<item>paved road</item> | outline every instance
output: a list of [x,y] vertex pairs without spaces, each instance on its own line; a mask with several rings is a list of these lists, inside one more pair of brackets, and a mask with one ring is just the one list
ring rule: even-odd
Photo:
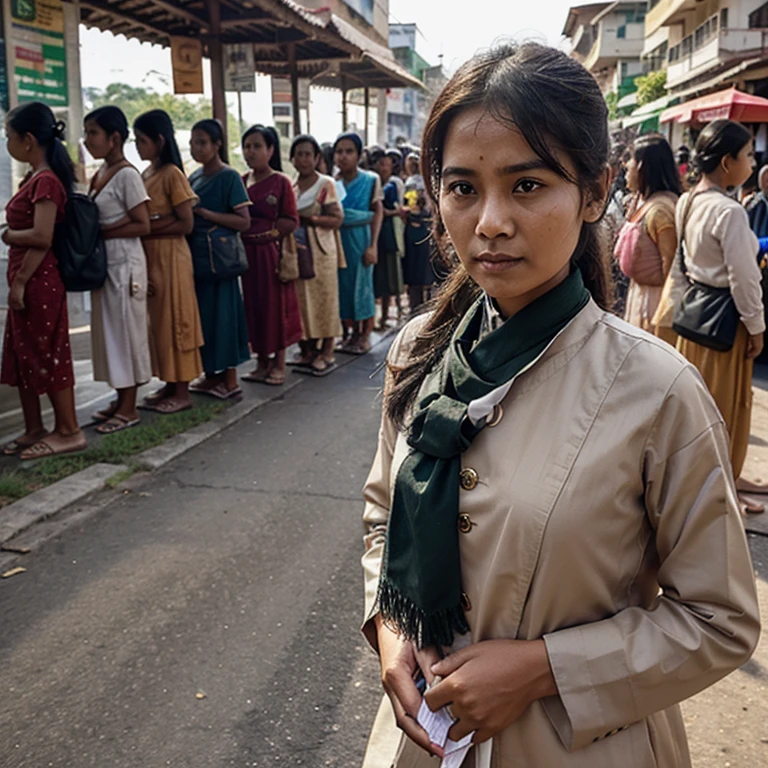
[[0,747],[2,768],[121,768],[259,766],[359,766],[378,700],[375,664],[358,631],[361,609],[361,488],[375,448],[381,375],[370,378],[383,357],[383,348],[326,378],[307,380],[280,401],[276,401],[116,499],[88,522],[68,529],[24,559],[28,572],[0,583]]
[[[155,475],[131,481],[132,493],[104,495],[94,503],[100,514],[60,531],[23,560],[28,572],[0,583],[0,767],[5,768],[214,768],[262,766],[359,767],[378,700],[376,663],[358,634],[361,602],[360,551],[360,489],[372,457],[378,420],[381,348],[325,379],[310,380]],[[695,768],[768,765],[768,642],[764,642],[746,667],[684,705]],[[750,536],[764,615],[768,615],[768,536]],[[768,435],[760,416],[758,446]],[[88,506],[73,515],[90,515]]]

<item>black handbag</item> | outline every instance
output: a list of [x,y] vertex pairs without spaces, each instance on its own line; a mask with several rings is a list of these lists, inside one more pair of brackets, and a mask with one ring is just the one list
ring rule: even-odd
[[729,288],[711,286],[692,280],[686,268],[683,247],[686,223],[694,195],[692,192],[687,202],[682,222],[678,251],[681,270],[689,285],[674,313],[672,327],[678,335],[702,346],[723,352],[730,350],[733,346],[740,321],[740,317]]
[[239,233],[229,229],[215,226],[206,232],[207,244],[207,254],[196,253],[193,261],[195,278],[207,282],[212,282],[239,277],[248,271],[248,262],[244,246]]

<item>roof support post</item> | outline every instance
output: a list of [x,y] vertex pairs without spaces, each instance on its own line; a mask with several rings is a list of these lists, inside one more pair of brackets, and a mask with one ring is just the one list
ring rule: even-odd
[[296,58],[296,44],[292,42],[287,44],[287,56],[288,60],[291,90],[292,117],[293,125],[293,136],[295,137],[301,134],[301,126],[299,96],[299,85],[298,70]]
[[340,79],[341,81],[342,105],[342,132],[346,132],[348,129],[347,97],[347,78],[342,74]]
[[210,26],[209,53],[211,64],[213,117],[221,122],[224,136],[225,146],[228,147],[227,110],[224,78],[223,49],[221,39],[221,17],[220,0],[206,0]]
[[364,88],[364,137],[364,142],[366,146],[369,144],[369,128],[370,106],[370,97],[369,86]]

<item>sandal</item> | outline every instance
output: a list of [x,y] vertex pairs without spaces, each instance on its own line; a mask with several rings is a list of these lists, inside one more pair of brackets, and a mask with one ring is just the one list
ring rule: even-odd
[[268,376],[264,379],[263,383],[273,386],[281,386],[285,384],[286,378],[285,373],[281,374],[271,371]]
[[168,392],[169,387],[167,384],[143,398],[143,403],[148,406],[153,406],[169,397]]
[[113,400],[108,406],[93,413],[91,417],[93,421],[100,422],[108,421],[110,419],[114,416],[118,405],[117,400]]
[[95,428],[96,433],[107,435],[115,433],[137,425],[140,423],[140,418],[130,419],[118,414],[114,414],[113,416]]
[[173,414],[188,410],[193,407],[193,403],[190,401],[181,401],[173,397],[162,400],[156,405],[154,407],[155,412],[165,415]]
[[298,372],[314,376],[315,377],[323,377],[334,371],[337,367],[335,360],[327,360],[319,356],[308,368],[302,369],[297,369]]
[[20,455],[20,460],[28,460],[60,455],[82,451],[87,448],[87,442],[81,431],[81,440],[75,443],[69,444],[61,444],[57,445],[57,439],[60,440],[62,436],[52,434],[40,440],[31,446],[22,451]]
[[32,446],[44,438],[49,434],[47,430],[43,430],[36,435],[36,437],[24,440],[22,436],[11,441],[3,446],[1,450],[3,455],[10,456],[15,455]]
[[190,386],[190,390],[199,394],[211,396],[221,400],[225,400],[242,394],[242,390],[239,386],[231,390],[227,388],[226,382],[222,381],[212,387],[195,389],[193,391]]
[[241,380],[258,383],[264,383],[269,376],[271,372],[269,369],[265,369],[261,371],[254,370],[241,376]]
[[752,498],[739,494],[739,500],[742,510],[748,515],[763,514],[766,510],[765,504]]

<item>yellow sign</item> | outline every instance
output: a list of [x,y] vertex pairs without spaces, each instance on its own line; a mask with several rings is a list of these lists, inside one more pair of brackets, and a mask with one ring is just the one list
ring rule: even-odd
[[174,88],[175,94],[203,94],[203,68],[202,43],[198,38],[178,37],[170,37]]

